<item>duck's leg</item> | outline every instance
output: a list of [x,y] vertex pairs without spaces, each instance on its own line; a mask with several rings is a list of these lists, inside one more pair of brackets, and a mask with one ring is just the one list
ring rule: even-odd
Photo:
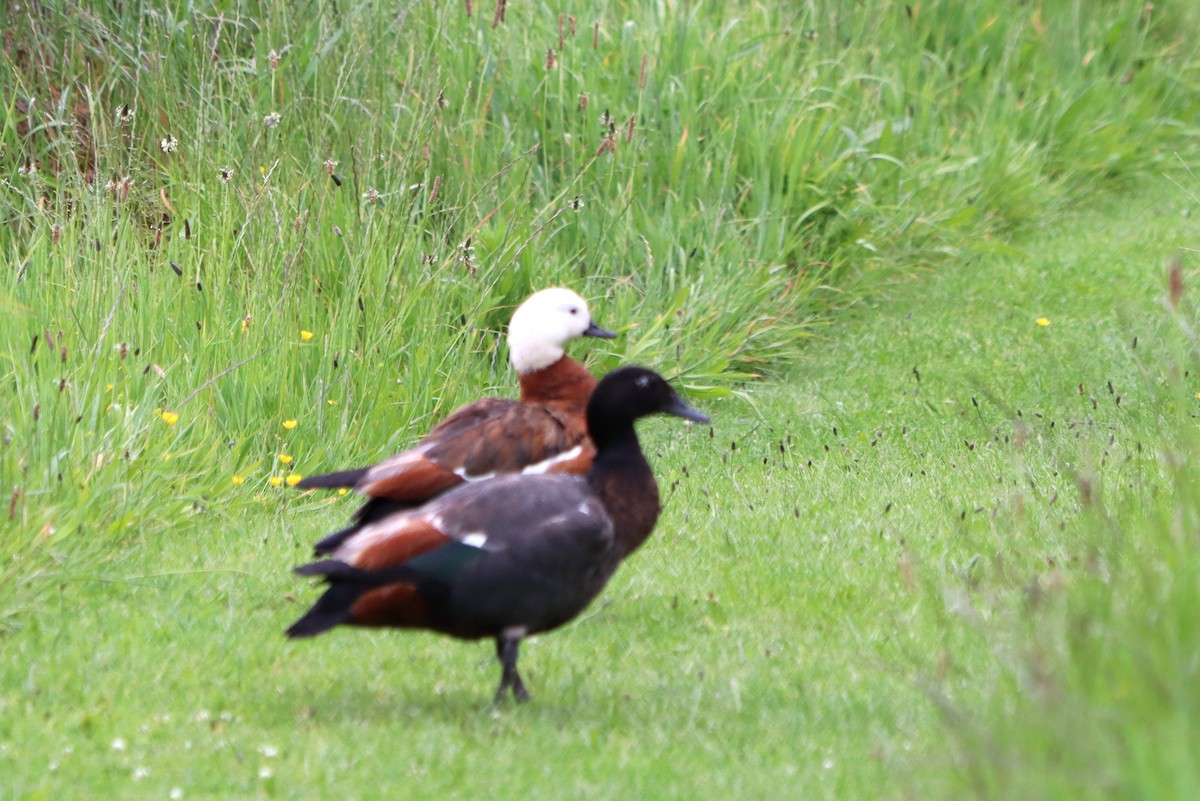
[[517,668],[520,641],[524,635],[524,631],[517,631],[509,630],[496,637],[496,655],[502,666],[502,679],[493,700],[495,704],[501,704],[510,688],[516,700],[520,702],[529,701],[530,695],[522,681]]

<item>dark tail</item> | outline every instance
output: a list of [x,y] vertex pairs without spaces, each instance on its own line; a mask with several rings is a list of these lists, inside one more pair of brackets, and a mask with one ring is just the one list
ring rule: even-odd
[[336,560],[328,559],[300,566],[294,570],[298,575],[323,577],[329,585],[326,591],[307,613],[286,630],[286,635],[291,638],[311,637],[350,621],[353,605],[364,593],[374,588],[399,581],[413,580],[418,575],[402,565],[379,571],[366,571]]
[[361,526],[357,523],[353,525],[333,533],[318,541],[314,546],[314,553],[318,556],[331,554],[338,549],[343,542],[351,536],[360,530]]
[[317,602],[298,620],[285,631],[288,638],[303,638],[317,635],[349,621],[354,603],[366,591],[366,587],[343,584],[336,584],[329,587]]
[[370,468],[363,468],[355,469],[305,477],[296,486],[300,489],[329,488],[354,488],[365,476]]

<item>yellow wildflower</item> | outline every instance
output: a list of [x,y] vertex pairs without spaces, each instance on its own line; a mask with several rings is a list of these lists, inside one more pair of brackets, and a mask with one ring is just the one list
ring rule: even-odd
[[300,335],[301,339],[306,342],[311,340],[314,336],[313,332],[306,330],[301,330]]
[[286,482],[289,487],[294,487],[302,480],[303,476],[297,473],[291,473],[286,478]]
[[280,487],[283,483],[283,479],[278,476],[271,476],[269,480],[270,486],[275,487]]
[[283,427],[287,430],[291,430],[295,429],[298,425],[298,421],[294,419],[287,419],[282,423]]
[[291,464],[294,460],[292,456],[287,454],[281,454],[277,457],[281,463],[285,465]]
[[178,421],[179,417],[178,413],[167,411],[163,411],[161,414],[161,418],[167,425],[172,426]]
[[[338,494],[339,496],[344,495],[348,493],[348,489],[344,487],[340,488],[339,487]],[[1198,393],[1198,397],[1200,397],[1200,393]]]
[[231,482],[235,485],[240,485],[244,483],[244,478],[237,474],[232,476]]
[[1040,317],[1035,320],[1037,325],[1042,327],[1046,327],[1050,325],[1050,320],[1044,317]]

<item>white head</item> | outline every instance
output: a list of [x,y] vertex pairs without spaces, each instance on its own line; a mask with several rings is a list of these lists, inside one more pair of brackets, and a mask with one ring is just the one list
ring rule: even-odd
[[574,292],[563,288],[550,288],[535,293],[517,308],[512,317],[508,330],[508,339],[511,361],[518,374],[526,374],[549,366],[562,357],[564,343],[584,335],[611,338],[616,335],[592,324],[586,301]]

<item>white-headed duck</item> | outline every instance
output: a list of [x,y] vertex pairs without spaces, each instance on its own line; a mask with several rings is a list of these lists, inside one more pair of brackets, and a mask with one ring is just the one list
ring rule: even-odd
[[[581,336],[611,338],[616,335],[592,322],[586,302],[578,294],[563,288],[550,288],[531,295],[513,314],[508,331],[510,359],[520,378],[520,400],[487,397],[459,408],[441,422],[416,445],[373,466],[307,477],[296,485],[301,489],[350,487],[371,500],[358,512],[360,522],[419,504],[460,483],[515,472],[562,472],[580,474],[588,470],[594,451],[586,432],[585,409],[596,380],[589,371],[564,353],[564,343]],[[318,554],[336,547],[338,534],[317,544]]]

